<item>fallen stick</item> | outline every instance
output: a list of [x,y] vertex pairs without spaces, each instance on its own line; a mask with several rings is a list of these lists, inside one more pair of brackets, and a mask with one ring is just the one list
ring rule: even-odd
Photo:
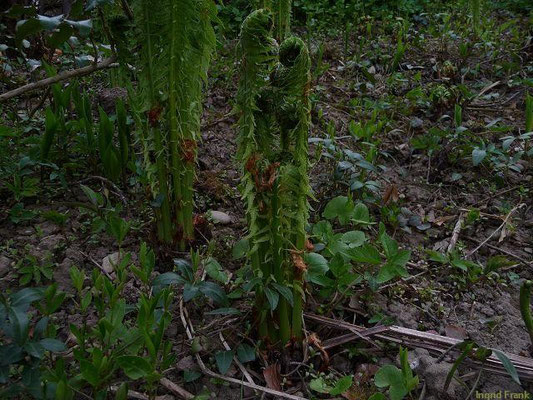
[[[499,247],[493,245],[486,242],[485,246],[493,250],[500,252],[509,256],[516,259],[518,261],[526,266],[533,266],[533,261],[529,262],[523,258],[509,251]],[[481,244],[481,241],[471,237],[465,237],[465,239],[469,240],[477,244]]]
[[77,69],[63,72],[55,76],[51,77],[35,82],[27,84],[7,92],[0,95],[0,103],[12,98],[33,90],[49,86],[55,83],[77,77],[84,76],[103,69],[112,68],[119,65],[115,63],[117,59],[115,55],[105,59],[101,62]]
[[[434,354],[440,355],[446,351],[450,352],[450,346],[457,346],[462,340],[396,326],[378,327],[383,328],[375,333],[371,332],[372,328],[367,328],[348,323],[344,321],[306,313],[304,318],[341,330],[356,330],[360,333],[383,340],[405,345],[414,348],[423,348]],[[509,353],[501,352],[505,354],[515,367],[520,378],[526,381],[533,382],[533,359],[516,355]],[[509,374],[499,359],[493,354],[485,362],[484,369],[500,375],[508,376]],[[359,339],[359,335],[353,333],[349,333],[338,337],[324,341],[322,345],[326,348],[330,348]],[[481,362],[469,359],[467,363],[482,366]]]
[[504,228],[512,214],[520,207],[520,205],[515,207],[507,214],[507,215],[501,225],[495,230],[482,242],[474,249],[466,254],[467,258],[471,256],[487,243],[493,236],[503,228]]
[[458,240],[462,227],[464,219],[464,215],[465,214],[461,213],[453,230],[452,237],[451,237],[449,245],[447,249],[447,253],[451,253],[454,249]]
[[186,390],[166,378],[161,378],[159,382],[159,383],[175,395],[177,396],[181,399],[190,400],[194,398],[195,396]]

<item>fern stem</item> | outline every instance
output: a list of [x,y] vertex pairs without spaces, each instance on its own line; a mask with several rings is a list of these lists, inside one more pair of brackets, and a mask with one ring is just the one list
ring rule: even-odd
[[520,290],[520,309],[522,316],[524,322],[527,330],[530,337],[531,342],[533,345],[533,319],[531,313],[531,308],[530,301],[532,282],[528,280],[523,283]]
[[[273,254],[273,273],[278,285],[287,286],[287,281],[283,269],[283,240],[281,234],[280,218],[281,208],[278,191],[279,191],[279,178],[277,178],[274,183],[272,189],[272,223],[271,227],[273,238],[273,246],[272,250]],[[279,323],[279,334],[282,347],[290,340],[290,321],[288,311],[288,304],[286,299],[281,295],[279,302],[277,311]]]

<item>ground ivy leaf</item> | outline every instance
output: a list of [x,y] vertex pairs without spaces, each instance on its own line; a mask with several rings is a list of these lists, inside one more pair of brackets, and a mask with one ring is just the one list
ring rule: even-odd
[[229,350],[225,351],[219,351],[215,354],[215,358],[218,369],[220,373],[224,375],[227,372],[231,365],[234,356],[234,352],[232,350]]
[[243,363],[254,361],[256,359],[255,348],[245,343],[241,343],[237,348],[237,356],[240,362]]

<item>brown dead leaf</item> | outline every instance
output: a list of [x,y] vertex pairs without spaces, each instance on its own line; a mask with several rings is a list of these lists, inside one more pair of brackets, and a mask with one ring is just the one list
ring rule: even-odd
[[280,367],[277,363],[267,366],[263,371],[263,375],[265,379],[268,388],[279,391],[281,391],[281,384]]
[[312,251],[314,250],[314,245],[308,240],[310,239],[306,239],[305,246],[306,250],[311,252]]
[[448,222],[455,219],[457,217],[452,215],[453,216],[442,216],[435,219],[434,224],[438,226],[441,226],[447,222]]
[[329,356],[327,352],[322,345],[321,341],[316,334],[317,333],[313,333],[308,336],[308,344],[315,347],[319,350],[322,355],[322,359],[324,363],[324,364],[321,369],[325,370],[329,364],[330,360]]
[[369,382],[379,369],[380,368],[376,364],[364,363],[358,365],[355,372],[354,381],[359,385]]
[[390,203],[394,203],[398,202],[399,198],[399,194],[397,186],[395,184],[391,184],[387,189],[384,194],[383,199],[383,204],[386,205]]

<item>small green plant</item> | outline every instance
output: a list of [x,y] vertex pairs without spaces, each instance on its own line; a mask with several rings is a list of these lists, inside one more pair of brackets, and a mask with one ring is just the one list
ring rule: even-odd
[[463,258],[459,252],[455,250],[448,254],[441,253],[433,250],[426,250],[430,260],[443,265],[449,265],[463,272],[465,274],[458,276],[452,273],[452,276],[464,285],[467,283],[477,283],[481,278],[486,279],[497,273],[502,268],[513,264],[507,258],[499,256],[490,257],[484,266],[478,263]]
[[531,342],[533,345],[533,319],[531,315],[531,308],[530,301],[532,282],[528,280],[523,283],[520,290],[520,308],[521,314],[527,330],[530,337]]
[[323,394],[328,394],[332,396],[338,396],[348,391],[353,383],[353,377],[348,375],[337,379],[333,377],[323,374],[319,374],[316,378],[312,379],[309,386],[313,391]]
[[419,384],[419,378],[413,374],[408,359],[408,350],[401,347],[400,348],[399,354],[401,369],[400,369],[393,365],[385,365],[379,369],[374,378],[375,386],[381,389],[388,389],[388,393],[391,400],[402,400],[412,392],[418,388]]
[[[2,357],[0,364],[0,397],[5,398],[11,397],[22,398],[29,395],[37,399],[55,399],[57,385],[47,380],[44,365],[45,357],[48,352],[61,352],[67,349],[65,344],[54,338],[56,333],[57,329],[50,321],[51,314],[57,310],[63,301],[64,295],[57,292],[55,288],[45,290],[38,288],[26,288],[7,296],[0,292],[0,329],[3,333],[0,343],[0,353]],[[40,305],[41,310],[45,312],[44,316],[39,316],[30,310],[30,306],[45,299],[45,303]]]
[[[117,181],[121,175],[125,177],[126,169],[129,159],[129,154],[130,140],[129,127],[126,121],[127,117],[123,102],[119,100],[116,107],[117,113],[117,126],[119,147],[115,145],[114,124],[102,108],[99,109],[100,120],[99,124],[98,143],[99,155],[102,162],[104,172],[112,181]],[[91,128],[86,128],[88,132]]]
[[28,285],[32,281],[39,284],[46,280],[50,281],[53,277],[53,271],[55,264],[50,261],[50,256],[41,261],[34,256],[30,254],[18,261],[15,267],[19,276],[19,284],[22,286]]
[[204,280],[197,273],[198,269],[203,266],[208,274],[212,279],[224,284],[228,283],[229,277],[222,269],[219,263],[212,258],[207,258],[203,263],[198,252],[191,251],[191,263],[183,259],[178,259],[174,260],[176,272],[169,272],[158,275],[153,281],[152,284],[156,289],[175,284],[183,286],[183,299],[186,303],[202,295],[213,301],[215,305],[225,308],[229,307],[229,300],[223,288],[217,283]]

